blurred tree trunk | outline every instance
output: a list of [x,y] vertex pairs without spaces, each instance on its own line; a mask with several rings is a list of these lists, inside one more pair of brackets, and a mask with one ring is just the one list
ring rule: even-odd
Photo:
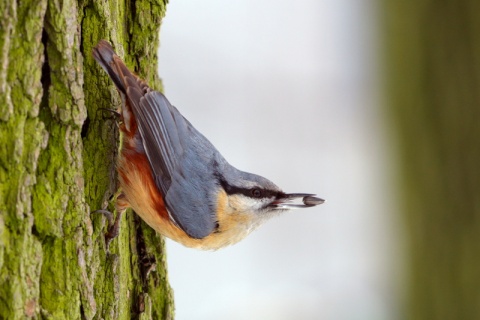
[[400,144],[402,193],[400,199],[406,219],[410,255],[406,319],[480,319],[480,0],[417,1],[411,0],[390,0],[386,2],[387,79],[390,105]]
[[109,114],[98,109],[116,107],[120,102],[112,84],[90,55],[92,48],[102,38],[110,40],[129,66],[159,90],[160,82],[156,74],[157,66],[156,53],[160,23],[165,11],[165,0],[24,0],[2,0],[0,6],[0,319],[46,318],[51,319],[167,319],[172,317],[173,307],[170,288],[166,276],[163,239],[131,214],[124,216],[120,236],[110,244],[110,254],[106,254],[104,236],[106,231],[105,218],[101,215],[90,215],[91,211],[101,208],[116,190],[116,177],[114,161],[118,146],[118,131]]

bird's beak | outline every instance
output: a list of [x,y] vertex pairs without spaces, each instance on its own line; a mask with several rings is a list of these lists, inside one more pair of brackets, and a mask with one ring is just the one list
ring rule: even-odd
[[[304,208],[311,207],[322,204],[326,200],[316,197],[315,194],[292,193],[290,194],[285,194],[273,201],[270,205],[277,209],[287,209]],[[302,203],[292,203],[292,200],[302,198]]]

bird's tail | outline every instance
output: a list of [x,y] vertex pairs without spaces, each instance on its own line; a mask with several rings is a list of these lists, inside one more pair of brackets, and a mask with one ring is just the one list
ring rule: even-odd
[[126,89],[124,81],[124,76],[127,76],[131,74],[130,72],[123,62],[116,54],[109,42],[105,40],[101,40],[93,50],[93,56],[95,59],[108,74],[118,89],[120,91],[124,94],[126,93]]
[[140,108],[142,97],[151,90],[146,83],[128,69],[119,56],[117,56],[112,47],[107,41],[101,40],[93,50],[93,56],[95,59],[107,73],[114,83],[122,97],[123,104],[122,105],[121,111],[123,126],[121,127],[123,131],[133,135],[136,133],[135,116],[135,111]]

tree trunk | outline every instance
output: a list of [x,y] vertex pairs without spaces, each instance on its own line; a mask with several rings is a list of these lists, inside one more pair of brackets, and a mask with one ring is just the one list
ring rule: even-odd
[[406,319],[480,319],[480,1],[474,0],[417,1],[410,0],[391,0],[386,2],[387,58],[389,100],[400,143],[401,167],[400,175],[403,189],[400,197],[406,221],[410,258]]
[[94,61],[90,52],[100,39],[110,40],[120,56],[154,88],[160,89],[156,54],[160,24],[165,11],[166,0],[78,0],[2,0],[0,4],[0,258],[0,319],[42,318],[55,319],[168,319],[173,317],[172,297],[166,274],[164,240],[133,214],[124,215],[120,235],[110,243],[110,254],[105,251],[106,220],[103,215],[90,213],[105,206],[117,189],[114,163],[118,148],[118,130],[110,114],[99,108],[115,108],[121,103],[113,85],[101,68]]

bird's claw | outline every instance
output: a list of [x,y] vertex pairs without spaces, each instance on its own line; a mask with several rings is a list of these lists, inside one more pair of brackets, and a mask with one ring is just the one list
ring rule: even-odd
[[112,240],[118,236],[120,228],[120,224],[121,216],[122,212],[120,211],[118,212],[116,217],[114,221],[113,217],[113,213],[107,210],[103,209],[92,212],[92,214],[96,213],[100,213],[104,215],[106,218],[108,222],[108,230],[106,234],[105,235],[105,241],[107,252],[109,251],[109,245]]

